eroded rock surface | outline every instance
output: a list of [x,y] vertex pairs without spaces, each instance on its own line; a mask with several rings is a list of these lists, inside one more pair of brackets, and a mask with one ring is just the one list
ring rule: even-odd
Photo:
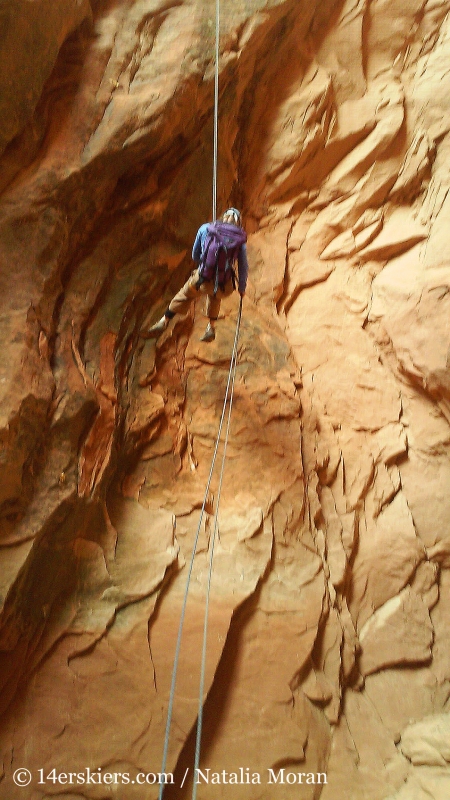
[[[218,207],[241,206],[249,236],[250,281],[243,308],[232,419],[221,495],[211,592],[201,768],[219,773],[245,768],[262,781],[220,788],[221,796],[246,799],[401,800],[447,799],[450,793],[449,749],[450,643],[449,635],[450,565],[449,190],[450,0],[221,0]],[[1,118],[0,129],[0,397],[0,798],[103,797],[157,798],[158,786],[81,784],[76,778],[43,784],[42,775],[94,771],[122,774],[157,773],[161,766],[173,660],[193,542],[198,535],[185,620],[166,769],[176,777],[163,796],[180,800],[191,795],[191,784],[179,785],[194,756],[204,609],[219,474],[204,497],[226,385],[238,306],[235,295],[224,303],[213,344],[201,343],[202,305],[176,320],[157,342],[138,337],[141,330],[156,320],[191,269],[190,250],[197,227],[211,214],[214,8],[200,0],[90,0],[7,2],[0,11]],[[267,784],[269,768],[305,777],[276,786]],[[28,789],[14,784],[13,775],[21,767],[33,773]],[[217,798],[218,785],[201,785],[201,798]]]

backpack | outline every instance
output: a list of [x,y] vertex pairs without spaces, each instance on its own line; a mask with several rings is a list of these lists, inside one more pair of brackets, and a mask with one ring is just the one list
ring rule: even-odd
[[219,287],[223,287],[229,278],[235,279],[234,272],[232,266],[238,255],[240,248],[247,240],[247,234],[240,228],[230,223],[216,222],[208,225],[207,233],[204,243],[202,256],[199,268],[199,273],[202,281],[214,280],[214,294],[216,294]]

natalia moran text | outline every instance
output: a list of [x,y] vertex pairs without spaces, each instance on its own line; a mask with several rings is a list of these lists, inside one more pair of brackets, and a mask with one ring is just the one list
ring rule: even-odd
[[274,785],[301,784],[327,784],[327,777],[326,773],[296,772],[284,768],[278,769],[268,769],[265,774],[258,772],[252,772],[248,767],[240,767],[235,771],[215,771],[209,768],[202,769],[196,768],[196,784],[228,785],[259,784],[265,783]]

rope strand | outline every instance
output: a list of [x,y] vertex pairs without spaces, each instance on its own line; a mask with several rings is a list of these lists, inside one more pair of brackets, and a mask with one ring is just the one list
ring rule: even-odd
[[230,427],[237,361],[237,351],[242,309],[242,298],[241,296],[235,337],[230,365],[230,375],[232,375],[228,415],[218,488],[213,531],[211,539],[209,565],[205,606],[202,652],[199,691],[199,698],[194,766],[192,800],[196,800],[197,792],[197,786],[195,778],[200,762],[201,742],[203,719],[203,699],[206,668],[206,657],[210,593],[215,542],[218,525],[218,516],[225,463]]
[[[195,763],[197,769],[199,762],[202,725],[203,693],[206,659],[206,646],[210,589],[212,570],[212,563],[217,525],[217,517],[226,448],[228,438],[237,358],[237,347],[242,309],[242,298],[241,296],[232,356],[220,422],[207,483],[192,551],[187,577],[177,637],[168,708],[164,742],[161,772],[165,774],[167,761],[178,667],[183,629],[189,589],[200,532],[218,451],[228,397],[232,385],[228,418],[220,478],[210,557],[204,626],[202,661],[200,683],[200,691]],[[212,219],[217,220],[217,183],[218,161],[218,114],[219,92],[219,51],[220,29],[220,0],[216,0],[215,39],[214,103],[213,136],[213,169],[212,192]],[[160,783],[158,800],[162,800],[164,791],[164,783]],[[196,795],[196,786],[194,778],[193,796],[194,800]]]
[[[198,542],[203,518],[209,493],[219,446],[221,434],[225,417],[226,407],[230,393],[230,387],[233,381],[232,372],[236,362],[237,342],[240,325],[242,302],[241,298],[236,328],[235,341],[226,388],[222,411],[210,469],[205,491],[198,524],[191,555],[179,624],[171,683],[164,742],[161,773],[165,772],[166,768],[175,693],[179,659],[180,655],[182,635],[189,589]],[[158,798],[162,800],[165,785],[161,782]]]
[[213,135],[213,171],[212,194],[212,218],[214,222],[217,218],[217,182],[218,160],[218,115],[219,93],[219,46],[220,24],[220,0],[216,0],[215,40],[215,61],[214,84],[214,112]]

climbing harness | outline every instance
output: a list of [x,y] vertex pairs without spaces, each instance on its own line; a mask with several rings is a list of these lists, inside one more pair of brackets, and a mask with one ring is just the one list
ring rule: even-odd
[[[242,312],[242,296],[239,307],[230,366],[220,421],[210,469],[191,555],[188,571],[178,631],[169,700],[161,772],[165,774],[166,768],[175,693],[178,667],[183,629],[189,589],[200,532],[215,466],[228,402],[228,414],[217,494],[217,499],[214,520],[213,531],[210,541],[210,552],[205,607],[199,693],[199,701],[197,723],[192,800],[196,800],[197,785],[195,781],[196,771],[199,767],[203,716],[203,700],[206,663],[206,656],[209,602],[215,541],[218,527],[218,514],[230,426],[238,352],[238,343]],[[164,784],[161,782],[159,792],[159,800],[163,800]]]

